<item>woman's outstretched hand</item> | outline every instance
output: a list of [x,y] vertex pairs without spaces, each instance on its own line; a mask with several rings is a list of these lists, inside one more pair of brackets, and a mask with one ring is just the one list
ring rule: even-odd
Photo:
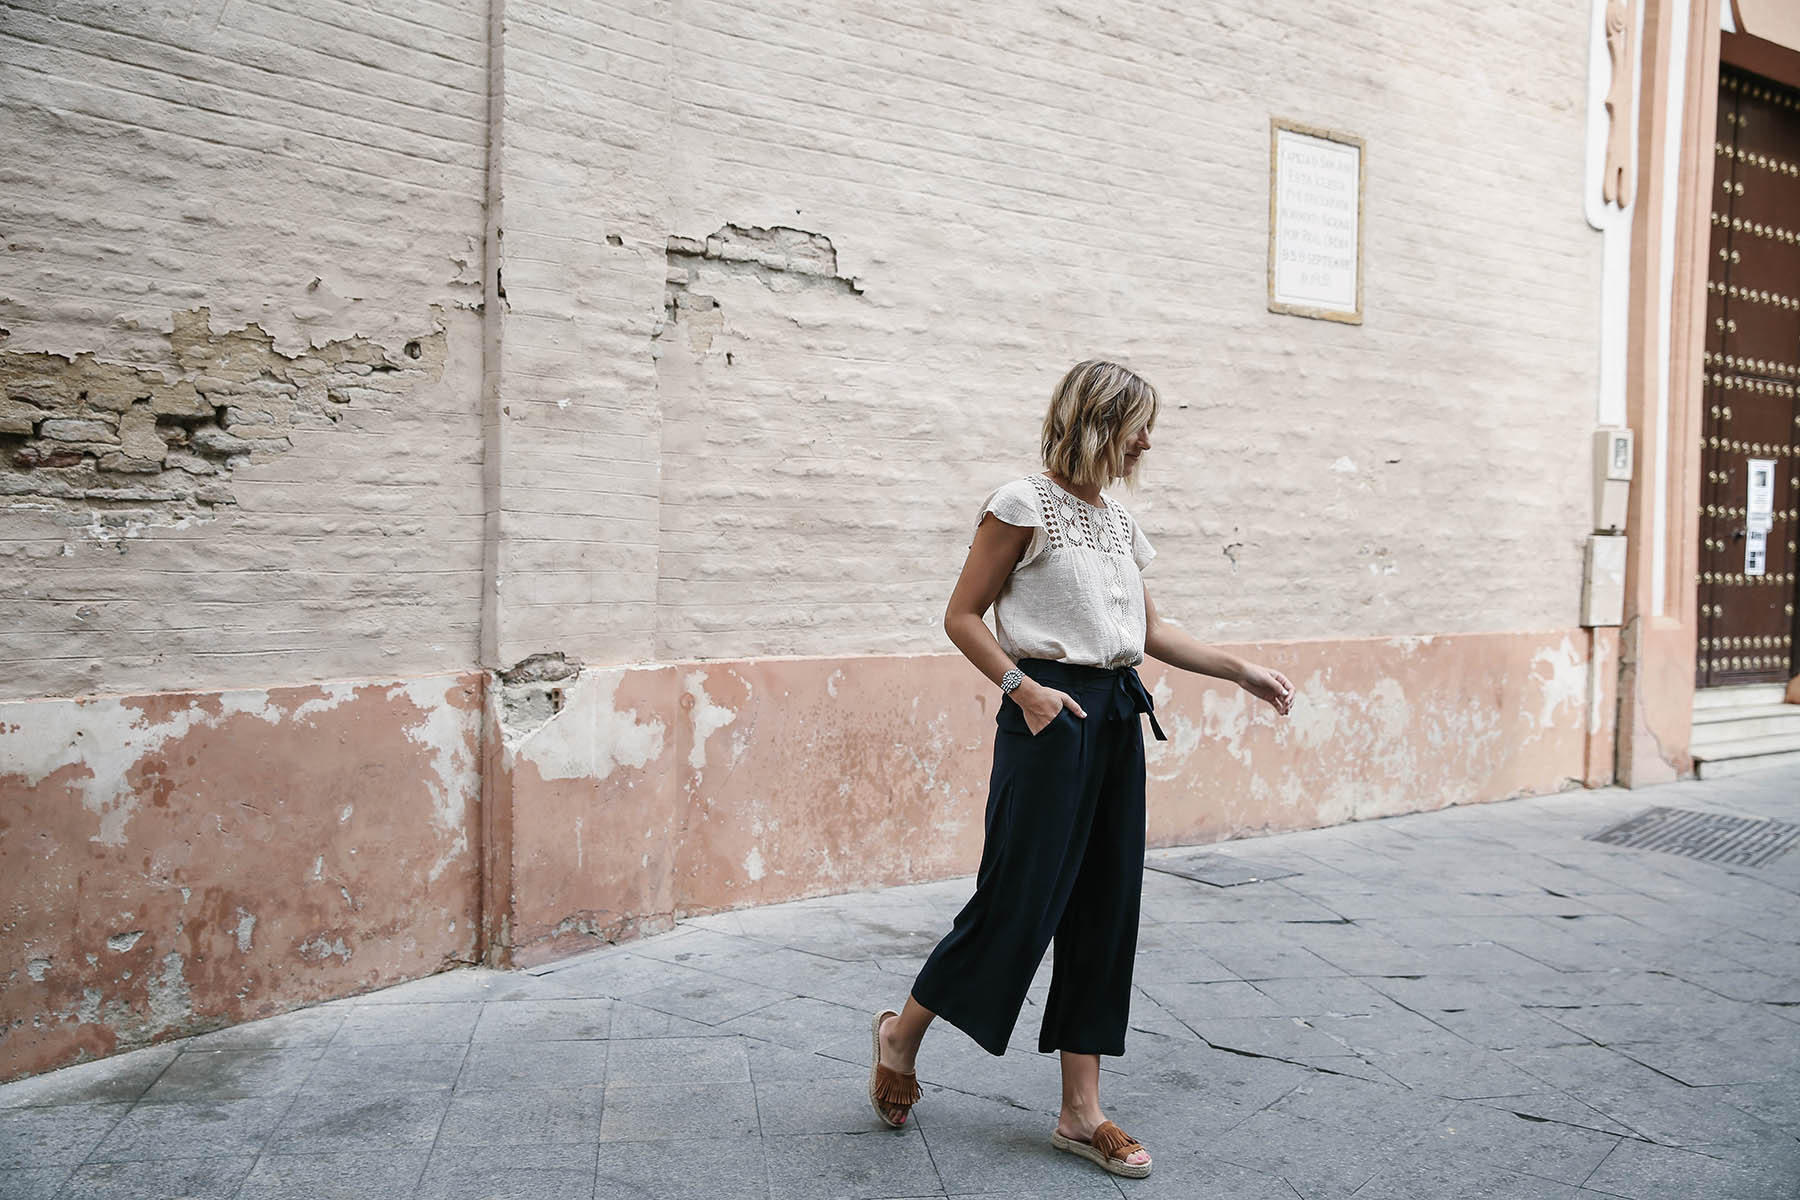
[[1239,683],[1246,691],[1270,704],[1278,713],[1285,715],[1289,712],[1294,695],[1293,685],[1283,674],[1272,669],[1253,664],[1248,664]]
[[1015,690],[1012,696],[1023,712],[1030,733],[1035,736],[1051,723],[1063,708],[1067,708],[1079,718],[1084,718],[1086,714],[1072,697],[1061,691],[1031,681]]

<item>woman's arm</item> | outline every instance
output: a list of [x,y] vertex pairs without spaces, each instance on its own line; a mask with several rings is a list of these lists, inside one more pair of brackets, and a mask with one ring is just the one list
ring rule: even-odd
[[[979,525],[964,566],[947,605],[943,628],[952,641],[977,669],[999,687],[1005,673],[1015,665],[982,620],[1030,543],[1031,528],[1010,525],[987,513]],[[1040,685],[1028,677],[1010,695],[1020,707],[1033,734],[1040,732],[1065,705],[1080,718],[1086,714],[1066,693]]]
[[1248,662],[1224,651],[1206,645],[1177,627],[1160,621],[1146,587],[1144,595],[1146,623],[1145,651],[1147,655],[1178,668],[1230,681],[1270,704],[1282,715],[1288,713],[1293,697],[1293,686],[1280,672]]

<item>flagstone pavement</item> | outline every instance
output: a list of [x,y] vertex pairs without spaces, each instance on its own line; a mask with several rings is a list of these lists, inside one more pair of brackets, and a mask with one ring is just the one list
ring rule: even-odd
[[1056,1061],[1033,1050],[1050,964],[1044,964],[1006,1056],[992,1057],[940,1022],[919,1058],[925,1093],[906,1131],[881,1127],[866,1101],[870,1014],[903,1000],[912,975],[971,890],[967,878],[687,919],[672,932],[518,973],[470,968],[0,1086],[0,1197],[505,1200],[992,1197],[1361,1200],[1793,1200],[1800,1195],[1800,849],[1751,867],[1590,840],[1592,835],[1653,805],[1800,822],[1800,771],[1631,791],[1569,792],[1150,854],[1127,1054],[1103,1062],[1107,1112],[1153,1152],[1151,1178],[1121,1181],[1048,1146],[1059,1094]]

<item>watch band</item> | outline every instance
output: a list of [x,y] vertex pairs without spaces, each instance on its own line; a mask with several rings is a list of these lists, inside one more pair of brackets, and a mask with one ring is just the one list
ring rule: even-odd
[[1015,666],[1004,673],[1000,686],[1003,694],[1009,694],[1023,683],[1024,674]]

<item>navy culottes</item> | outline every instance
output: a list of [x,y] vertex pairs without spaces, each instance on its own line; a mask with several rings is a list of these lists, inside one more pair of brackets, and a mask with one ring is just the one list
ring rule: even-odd
[[1135,668],[1104,669],[1028,658],[1017,665],[1037,682],[1071,694],[1087,715],[1084,720],[1065,709],[1036,735],[1031,734],[1019,706],[1009,697],[1001,700],[985,822],[985,841],[974,894],[922,968],[911,991],[918,1003],[955,1025],[993,1055],[1003,1055],[1039,962],[1054,937],[1053,974],[1037,1048],[1114,1056],[1123,1054],[1138,926],[1145,842],[1145,763],[1140,713],[1150,713],[1155,735],[1164,738]]

